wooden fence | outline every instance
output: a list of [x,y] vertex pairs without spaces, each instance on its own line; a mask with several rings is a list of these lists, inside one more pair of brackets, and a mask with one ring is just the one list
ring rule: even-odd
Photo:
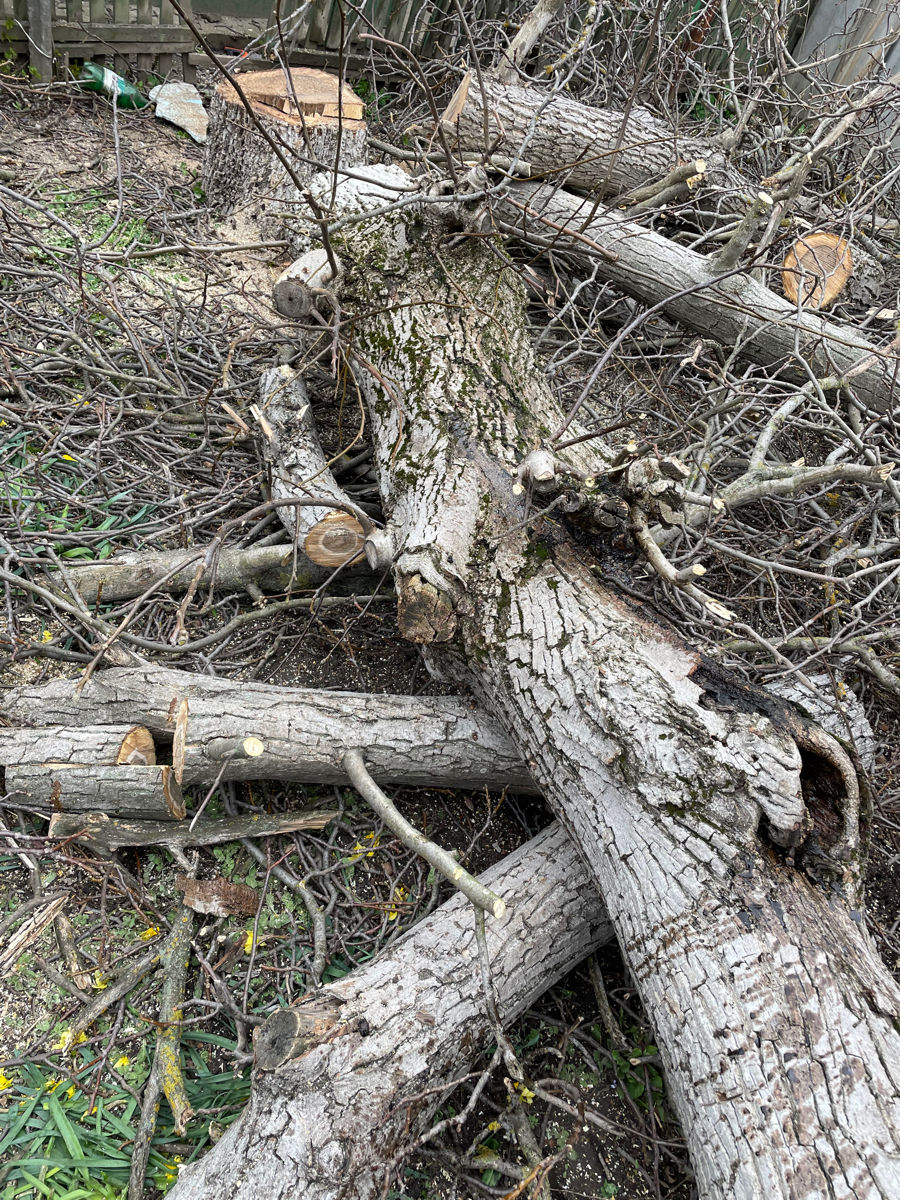
[[[52,77],[54,56],[65,69],[69,59],[108,60],[113,69],[123,69],[126,57],[136,57],[139,71],[146,73],[152,70],[164,76],[172,69],[174,55],[181,55],[186,79],[192,70],[187,57],[195,48],[195,38],[167,0],[0,0],[0,24],[4,43],[11,52],[27,56],[36,79],[48,83]],[[180,5],[190,14],[191,6],[188,0]]]
[[[137,59],[138,70],[166,75],[179,54],[185,79],[192,78],[198,45],[169,0],[0,0],[0,49],[29,57],[36,79],[47,82],[52,76],[54,56],[64,68],[70,59],[107,60],[115,69],[124,70],[126,58]],[[363,35],[373,32],[424,56],[455,51],[463,37],[453,0],[359,0],[360,18],[339,0],[221,0],[223,14],[253,18],[274,37],[277,10],[281,37],[292,60],[334,68],[339,48],[347,57],[364,59],[368,46]],[[900,70],[900,0],[809,0],[809,6],[791,4],[792,56],[799,63],[829,58],[822,70],[837,83],[849,83],[875,65]],[[465,0],[467,20],[476,25],[481,19],[496,19],[521,7],[515,0]],[[759,10],[758,0],[728,0],[728,13],[737,20],[770,19]],[[217,11],[217,0],[203,0],[203,12]],[[178,0],[182,8],[191,15],[191,0]],[[690,0],[685,0],[685,13],[691,12]],[[795,86],[805,86],[801,76]]]

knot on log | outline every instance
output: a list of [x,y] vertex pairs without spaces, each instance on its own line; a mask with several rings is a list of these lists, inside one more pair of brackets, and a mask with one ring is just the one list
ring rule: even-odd
[[402,581],[398,599],[398,622],[401,635],[407,640],[420,644],[451,641],[455,634],[458,622],[452,602],[448,596],[416,573]]
[[286,1063],[300,1058],[326,1039],[337,1024],[342,1005],[341,1001],[327,993],[303,997],[296,1006],[283,1009],[276,1013],[254,1032],[254,1063],[259,1070],[272,1071]]
[[623,490],[632,501],[638,504],[651,519],[657,520],[666,528],[683,522],[683,499],[684,485],[689,473],[687,466],[674,456],[656,457],[647,456],[636,460],[627,467],[624,475]]

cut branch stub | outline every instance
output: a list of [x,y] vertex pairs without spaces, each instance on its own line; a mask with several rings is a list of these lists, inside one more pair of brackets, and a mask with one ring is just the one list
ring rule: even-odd
[[[295,320],[308,316],[316,305],[316,300],[326,295],[328,290],[334,292],[341,280],[336,276],[332,260],[324,249],[313,249],[294,261],[282,274],[272,287],[273,302],[277,311],[290,319]],[[338,276],[341,267],[338,263]]]
[[254,1039],[254,1055],[256,1067],[260,1070],[271,1071],[291,1060],[300,1058],[314,1046],[322,1042],[337,1023],[342,1006],[341,1000],[328,994],[318,996],[305,996],[297,1005],[275,1013],[257,1030]]
[[848,242],[836,235],[826,232],[815,232],[798,239],[787,253],[783,264],[782,277],[784,294],[791,301],[807,308],[820,309],[827,308],[843,290],[851,276],[853,269],[853,256]]

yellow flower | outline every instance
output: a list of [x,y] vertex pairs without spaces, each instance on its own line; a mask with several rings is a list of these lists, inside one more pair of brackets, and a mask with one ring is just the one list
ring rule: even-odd
[[62,1081],[60,1078],[56,1080],[48,1080],[45,1085],[45,1090],[49,1093],[54,1092],[60,1085]]
[[245,953],[249,954],[252,950],[254,945],[254,938],[253,929],[247,931],[243,947]]
[[373,857],[375,849],[380,845],[380,838],[376,837],[374,830],[364,835],[364,841],[368,842],[368,845],[357,842],[350,852],[352,857],[348,860],[351,863],[356,861],[364,855],[367,857]]
[[14,1078],[8,1077],[0,1069],[0,1091],[6,1090],[12,1086],[14,1082]]
[[73,1085],[68,1088],[66,1092],[66,1096],[71,1099],[74,1095],[76,1091],[76,1087],[77,1086]]
[[62,454],[62,459],[66,461],[72,461],[72,462],[76,461],[74,457],[68,454]]
[[139,936],[143,940],[148,941],[159,935],[161,929],[157,926],[151,926],[141,932]]
[[104,979],[103,972],[98,968],[93,972],[92,985],[95,990],[105,990],[108,986],[108,982]]
[[494,1120],[488,1124],[487,1129],[491,1132],[496,1132],[500,1129],[500,1125],[499,1121]]
[[123,1053],[116,1061],[114,1064],[115,1069],[121,1071],[128,1067],[130,1064],[130,1060],[128,1056]]
[[[87,1035],[83,1032],[78,1033],[73,1039],[73,1037],[70,1029],[66,1028],[62,1032],[58,1041],[50,1048],[53,1050],[63,1052],[71,1048],[72,1045],[79,1044],[87,1041]],[[104,983],[103,987],[107,986]]]
[[402,904],[408,894],[406,889],[399,885],[394,890],[392,898],[392,907],[388,914],[388,919],[392,921],[396,919],[398,915],[398,905]]
[[53,638],[52,632],[48,630],[43,630],[41,637],[41,642],[46,643],[51,642]]

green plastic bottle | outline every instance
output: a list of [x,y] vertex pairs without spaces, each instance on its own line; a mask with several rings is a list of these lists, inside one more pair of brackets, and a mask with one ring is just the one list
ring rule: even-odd
[[117,98],[117,105],[122,108],[130,108],[137,109],[145,107],[149,102],[134,85],[114,72],[93,62],[83,62],[79,77],[79,84],[86,89],[111,96],[115,94]]

